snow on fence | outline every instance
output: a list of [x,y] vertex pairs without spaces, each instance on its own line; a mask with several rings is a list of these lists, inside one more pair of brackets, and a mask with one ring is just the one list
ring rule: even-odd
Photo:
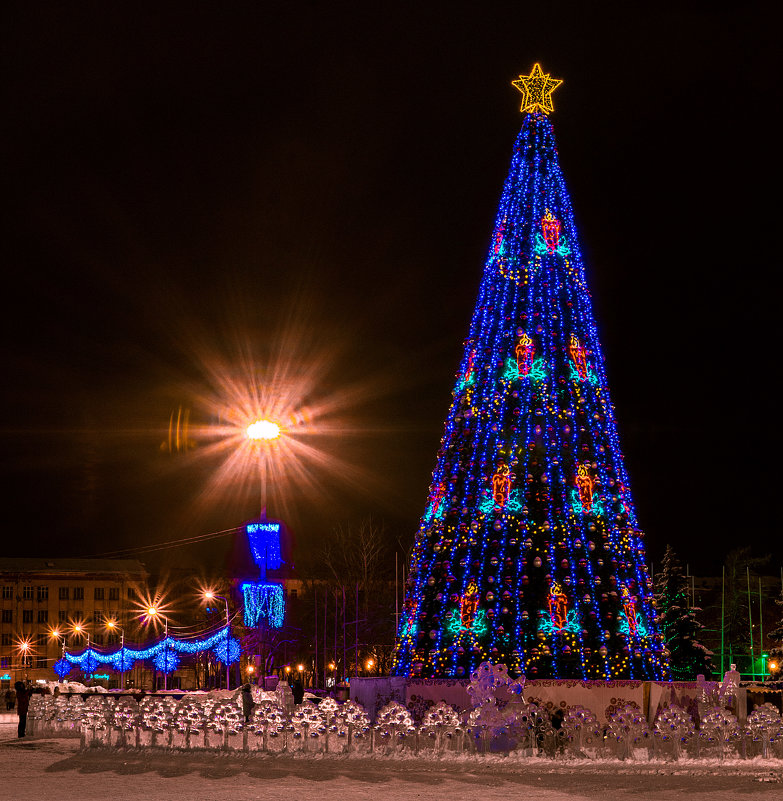
[[359,704],[326,699],[320,704],[302,703],[291,713],[269,700],[257,705],[246,722],[240,704],[230,700],[146,698],[139,704],[124,698],[118,700],[105,695],[82,700],[81,696],[32,699],[28,720],[32,737],[81,736],[83,747],[128,748],[206,749],[271,754],[422,755],[501,753],[518,752],[523,756],[541,755],[599,759],[614,758],[629,760],[692,757],[783,758],[783,721],[776,708],[766,704],[752,712],[743,727],[730,712],[717,708],[707,710],[696,728],[690,714],[675,706],[661,711],[651,730],[638,710],[630,706],[617,710],[603,727],[591,711],[582,707],[569,708],[561,725],[555,729],[548,714],[534,704],[523,704],[490,722],[474,709],[465,715],[442,703],[429,711],[417,727],[408,709],[393,701],[382,709],[374,726]]
[[31,736],[81,736],[83,747],[196,750],[204,749],[267,754],[330,754],[352,756],[373,756],[516,753],[521,756],[637,760],[696,758],[783,758],[783,719],[776,708],[768,703],[752,711],[744,725],[729,711],[718,705],[704,707],[698,716],[673,704],[661,710],[651,728],[638,708],[631,704],[615,709],[605,724],[588,708],[574,705],[555,714],[523,699],[523,681],[511,680],[500,666],[483,666],[473,675],[470,693],[474,709],[461,713],[443,701],[428,710],[418,726],[410,710],[393,700],[378,712],[374,725],[362,706],[352,701],[340,703],[331,698],[292,706],[285,698],[261,697],[246,721],[239,691],[233,696],[190,695],[178,700],[165,696],[147,696],[139,703],[128,697],[115,698],[109,695],[33,696],[27,720]]

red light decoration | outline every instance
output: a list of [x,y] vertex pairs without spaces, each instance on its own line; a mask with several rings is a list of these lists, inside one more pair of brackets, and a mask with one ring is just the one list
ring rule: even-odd
[[623,609],[628,624],[630,636],[635,637],[637,634],[637,620],[635,607],[635,603],[627,588],[623,586],[622,591],[622,599]]
[[588,369],[586,351],[584,347],[573,332],[570,337],[569,350],[570,354],[581,381],[587,380],[588,376]]
[[551,253],[555,252],[559,245],[561,223],[547,210],[545,215],[541,220],[542,233],[547,246],[547,251]]
[[496,507],[501,508],[505,506],[508,501],[513,476],[510,472],[508,465],[501,463],[498,468],[492,479],[493,497]]
[[550,588],[550,592],[548,598],[548,606],[550,617],[553,627],[557,630],[562,630],[566,624],[567,620],[567,598],[558,583],[553,583]]
[[469,583],[461,600],[460,615],[463,627],[468,628],[472,626],[478,606],[478,587],[472,579]]
[[532,339],[524,332],[515,348],[515,352],[517,360],[518,376],[523,377],[527,376],[531,370],[535,348]]
[[594,480],[590,477],[587,464],[580,464],[575,479],[575,483],[578,490],[580,500],[584,512],[589,512],[592,507],[592,502],[594,486]]
[[501,252],[502,245],[505,234],[506,224],[507,220],[504,218],[495,236],[494,254],[497,255]]
[[475,350],[472,350],[469,355],[468,359],[468,363],[466,367],[464,378],[465,383],[470,383],[473,374],[474,366],[473,368],[475,357]]

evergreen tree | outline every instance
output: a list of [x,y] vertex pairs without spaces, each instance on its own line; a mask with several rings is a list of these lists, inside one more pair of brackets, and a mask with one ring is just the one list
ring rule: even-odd
[[769,668],[771,677],[776,680],[783,679],[783,589],[780,596],[775,602],[781,609],[781,619],[776,627],[771,631],[767,635],[770,640],[778,644],[769,650]]
[[552,124],[547,115],[552,110],[551,93],[560,83],[536,67],[513,84],[523,93],[523,120],[497,214],[493,236],[424,512],[415,541],[395,652],[394,671],[397,675],[466,676],[483,660],[506,664],[510,671],[536,678],[663,678],[662,639],[656,632],[651,583],[619,440],[569,195],[560,169]]
[[725,643],[724,648],[730,659],[739,665],[741,671],[752,670],[749,660],[750,644],[748,578],[754,586],[759,572],[767,565],[770,559],[769,555],[758,557],[753,555],[751,547],[744,546],[728,552],[725,562],[725,609],[723,622]]
[[702,610],[690,606],[688,595],[688,580],[682,569],[681,564],[672,547],[667,545],[660,573],[656,577],[656,601],[658,613],[658,625],[663,634],[664,642],[670,654],[670,663],[672,678],[676,680],[694,680],[699,673],[709,677],[712,671],[711,652],[697,639],[704,626],[696,620],[695,613]]

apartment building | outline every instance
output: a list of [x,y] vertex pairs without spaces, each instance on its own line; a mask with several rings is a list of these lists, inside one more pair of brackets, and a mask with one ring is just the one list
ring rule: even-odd
[[114,645],[119,636],[106,628],[106,620],[114,619],[123,627],[138,607],[139,591],[146,581],[147,572],[143,564],[134,560],[91,559],[0,558],[0,689],[5,690],[17,680],[54,679],[52,667],[62,653],[63,645],[82,651],[88,641],[97,646]]

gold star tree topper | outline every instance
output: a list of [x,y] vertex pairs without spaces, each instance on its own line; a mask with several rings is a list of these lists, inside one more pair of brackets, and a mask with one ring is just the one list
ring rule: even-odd
[[518,89],[523,95],[521,112],[532,112],[539,110],[547,114],[554,111],[551,94],[562,82],[562,80],[554,79],[548,74],[544,74],[540,66],[537,62],[528,76],[520,75],[518,80],[512,81],[512,85]]

